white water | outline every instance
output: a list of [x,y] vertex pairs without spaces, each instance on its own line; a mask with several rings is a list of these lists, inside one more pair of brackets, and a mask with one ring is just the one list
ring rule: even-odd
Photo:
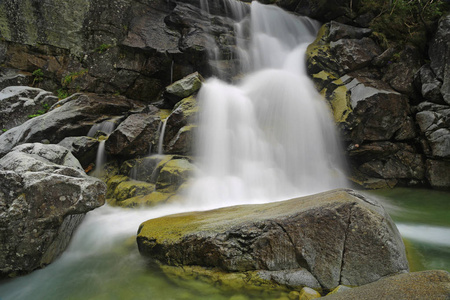
[[[252,71],[240,84],[233,86],[214,78],[205,83],[199,94],[201,109],[200,132],[197,147],[200,171],[189,194],[189,200],[183,205],[164,206],[147,210],[124,210],[105,206],[89,213],[75,235],[69,248],[61,258],[45,269],[15,280],[0,287],[0,299],[63,299],[83,290],[88,282],[96,282],[99,290],[115,275],[122,272],[120,260],[106,270],[100,267],[104,253],[116,248],[128,238],[134,236],[140,223],[151,218],[184,211],[200,210],[236,204],[268,202],[322,191],[346,185],[340,171],[339,148],[330,114],[323,100],[317,93],[305,73],[304,54],[306,44],[312,42],[318,26],[308,19],[302,19],[283,12],[279,8],[252,3],[251,23],[252,38],[247,47],[239,50],[241,58],[252,57],[241,68],[245,71]],[[132,266],[142,264],[140,257],[134,257]],[[79,268],[83,268],[82,272],[73,273]],[[69,289],[66,282],[71,282]]]
[[339,147],[332,118],[325,102],[314,88],[307,75],[304,61],[306,45],[314,40],[318,28],[316,23],[307,18],[300,18],[286,13],[277,7],[267,6],[254,2],[252,5],[251,28],[252,37],[248,48],[240,49],[241,57],[252,57],[251,61],[241,68],[252,70],[252,73],[245,77],[240,84],[233,86],[215,78],[210,79],[203,85],[198,97],[201,110],[199,134],[197,144],[200,172],[194,183],[189,198],[199,204],[207,205],[212,202],[216,205],[223,206],[235,204],[272,201],[309,194],[345,186],[345,181],[340,170]]
[[[95,137],[98,132],[105,133],[108,137],[114,130],[116,125],[114,120],[107,120],[100,123],[93,125],[86,136],[91,137]],[[99,175],[101,174],[103,168],[107,161],[107,157],[105,149],[105,140],[99,140],[99,143],[96,156],[96,160],[94,174]]]

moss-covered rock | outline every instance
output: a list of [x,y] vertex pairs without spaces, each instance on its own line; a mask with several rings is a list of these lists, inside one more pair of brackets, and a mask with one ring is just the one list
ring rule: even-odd
[[306,197],[261,205],[251,205],[230,207],[204,212],[195,212],[168,216],[147,221],[140,226],[137,238],[138,246],[141,254],[173,266],[183,265],[191,266],[216,267],[229,272],[243,272],[260,270],[290,272],[294,269],[304,269],[312,274],[324,289],[334,288],[340,284],[353,285],[361,285],[378,279],[385,275],[404,271],[408,269],[403,243],[392,221],[379,204],[349,190],[338,190]]
[[186,181],[192,176],[195,168],[188,160],[184,159],[174,159],[164,164],[159,173],[156,183],[156,190],[167,193],[173,192],[176,190]]
[[143,196],[149,194],[154,191],[154,185],[150,183],[132,180],[123,181],[118,184],[114,191],[113,197],[117,203],[133,197],[139,196]]

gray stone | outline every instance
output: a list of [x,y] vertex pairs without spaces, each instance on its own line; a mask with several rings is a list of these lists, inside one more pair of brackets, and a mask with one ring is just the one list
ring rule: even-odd
[[117,155],[125,157],[130,157],[150,154],[150,148],[155,149],[158,143],[159,134],[158,129],[161,125],[160,117],[156,114],[141,113],[139,114],[132,114],[117,127],[109,137],[105,144],[105,148],[108,154]]
[[18,146],[0,160],[0,238],[2,242],[0,246],[0,277],[22,275],[44,266],[55,260],[66,248],[74,231],[83,218],[85,213],[103,204],[105,200],[106,187],[104,183],[97,179],[87,176],[76,159],[66,148],[56,145],[45,145],[36,143]]
[[10,86],[0,91],[0,129],[10,129],[20,125],[34,116],[43,114],[54,104],[55,104],[59,99],[50,92],[41,89],[21,86]]

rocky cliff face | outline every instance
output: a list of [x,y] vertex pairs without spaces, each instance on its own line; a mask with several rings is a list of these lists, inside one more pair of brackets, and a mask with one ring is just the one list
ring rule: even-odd
[[[164,88],[173,82],[196,71],[207,77],[213,71],[230,80],[234,74],[233,59],[236,49],[231,18],[243,18],[237,16],[225,17],[226,2],[210,2],[209,13],[202,9],[199,1],[80,0],[67,3],[55,0],[35,1],[28,0],[19,2],[8,0],[0,3],[0,59],[2,76],[0,86],[28,84],[54,91],[62,97],[77,91],[124,95],[128,98],[150,103],[158,101],[159,108],[172,108],[182,97],[171,96]],[[413,46],[388,45],[379,33],[368,28],[375,16],[359,10],[360,1],[281,1],[266,1],[297,13],[308,15],[325,23],[316,41],[309,47],[308,70],[318,89],[327,99],[344,137],[353,180],[359,184],[369,188],[402,185],[422,185],[443,188],[450,187],[449,125],[448,120],[449,96],[448,81],[449,48],[449,17],[442,18],[436,32],[430,35],[429,64],[424,64],[425,55]],[[192,121],[185,121],[179,108],[168,120],[168,130],[163,142],[170,154],[190,155],[190,144],[195,127]],[[131,150],[142,156],[149,149],[149,143],[139,149],[117,150],[111,142],[106,143],[111,154],[132,159]],[[215,62],[208,62],[208,42],[216,40],[219,55]],[[156,130],[159,116],[141,115],[149,125],[140,131]],[[156,132],[150,143],[155,151],[158,137]],[[45,137],[39,136],[34,141],[41,141]],[[132,116],[128,123],[140,116]],[[120,137],[117,132],[111,139]],[[243,3],[243,15],[247,11]]]

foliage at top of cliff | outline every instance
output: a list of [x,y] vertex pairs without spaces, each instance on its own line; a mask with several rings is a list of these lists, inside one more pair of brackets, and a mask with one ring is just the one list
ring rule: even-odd
[[438,19],[450,12],[450,1],[446,0],[360,0],[356,6],[357,15],[367,15],[373,18],[369,25],[375,32],[383,34],[386,38],[388,43],[412,44],[418,47],[422,52],[426,52],[427,42],[427,38],[431,37],[437,25]]

